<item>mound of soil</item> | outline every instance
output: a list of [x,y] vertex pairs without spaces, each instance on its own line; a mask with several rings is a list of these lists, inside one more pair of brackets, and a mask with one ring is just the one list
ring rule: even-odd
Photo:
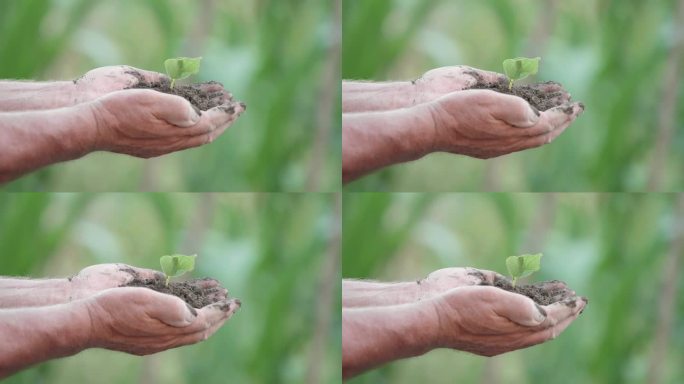
[[[573,292],[562,284],[556,284],[563,282],[557,281],[552,281],[540,282],[528,285],[517,285],[513,287],[511,282],[507,279],[497,277],[493,285],[498,288],[524,295],[532,299],[538,304],[543,306],[552,304],[557,302],[561,302],[576,296]],[[575,301],[568,300],[566,303],[570,306],[575,306]],[[487,283],[482,283],[485,285],[491,285]]]
[[125,72],[137,77],[139,81],[138,84],[132,87],[134,89],[149,89],[169,94],[180,96],[187,100],[200,111],[206,111],[222,104],[222,92],[206,92],[206,86],[217,85],[223,88],[221,84],[213,81],[202,83],[197,83],[186,85],[175,84],[173,89],[170,88],[170,82],[166,80],[159,82],[150,83],[145,81],[144,77],[139,73],[135,71]]
[[497,83],[488,83],[475,71],[466,73],[476,78],[477,83],[467,89],[481,89],[492,90],[500,93],[509,94],[523,98],[530,104],[540,111],[544,111],[562,104],[559,100],[562,95],[562,92],[544,92],[545,85],[554,84],[559,84],[555,82],[543,82],[526,85],[520,85],[514,84],[510,90],[507,81],[501,81]]
[[135,277],[132,281],[125,285],[129,287],[142,287],[152,289],[162,293],[174,295],[182,299],[193,308],[201,308],[207,305],[217,302],[215,299],[216,295],[212,294],[211,290],[202,287],[203,281],[212,280],[208,278],[198,279],[194,279],[186,281],[170,282],[167,287],[163,278],[153,279],[141,278],[135,270],[127,269],[126,272],[130,273]]

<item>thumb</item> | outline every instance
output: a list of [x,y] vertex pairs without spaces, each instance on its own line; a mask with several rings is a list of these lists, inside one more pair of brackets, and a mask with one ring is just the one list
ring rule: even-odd
[[147,315],[162,322],[163,323],[170,326],[180,328],[186,327],[193,323],[197,316],[197,311],[183,300],[175,296],[151,291],[151,294],[147,301],[145,310]]
[[492,107],[492,116],[508,124],[516,127],[525,128],[533,126],[540,120],[540,112],[521,97],[505,94],[498,93],[493,91],[486,91],[494,94],[489,96],[493,98]]
[[173,125],[184,128],[193,126],[199,122],[201,117],[201,112],[187,100],[180,96],[157,92],[158,93],[152,106],[154,116]]
[[[479,287],[484,289],[482,292],[482,300],[488,302],[492,309],[496,314],[522,326],[529,327],[536,327],[543,323],[547,317],[545,310],[529,298],[520,294],[509,292],[499,288]],[[488,291],[494,289],[497,291]]]

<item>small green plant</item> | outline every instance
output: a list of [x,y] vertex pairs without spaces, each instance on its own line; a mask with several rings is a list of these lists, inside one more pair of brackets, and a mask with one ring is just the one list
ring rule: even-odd
[[512,278],[512,284],[515,288],[518,279],[528,276],[537,271],[540,270],[542,253],[536,254],[529,254],[517,256],[511,256],[506,259],[506,266],[510,275]]
[[518,57],[513,59],[507,59],[503,61],[504,72],[509,79],[509,90],[511,90],[514,81],[520,80],[537,73],[538,71],[539,62],[542,58],[538,57],[532,58]]
[[172,79],[170,87],[173,90],[176,80],[184,79],[199,72],[200,64],[203,57],[192,58],[182,57],[165,60],[164,64],[167,75]]
[[177,254],[173,255],[165,255],[160,258],[160,262],[162,270],[166,276],[165,286],[168,286],[170,278],[180,276],[187,272],[192,271],[195,265],[195,259],[197,255],[184,255]]

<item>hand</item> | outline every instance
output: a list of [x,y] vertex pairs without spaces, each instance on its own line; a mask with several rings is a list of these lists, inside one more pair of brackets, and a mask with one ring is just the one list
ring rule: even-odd
[[445,268],[437,270],[431,273],[425,278],[418,282],[420,292],[419,299],[431,298],[442,294],[454,288],[469,286],[486,285],[492,285],[497,278],[505,279],[505,277],[493,271],[484,270],[469,268]]
[[96,149],[105,150],[145,158],[154,157],[181,150],[203,145],[211,142],[224,132],[240,115],[244,110],[244,104],[232,101],[200,113],[186,100],[181,97],[143,89],[116,92],[100,98],[88,104],[94,116],[97,128],[94,140]]
[[[102,291],[113,288],[123,287],[134,280],[151,281],[165,281],[165,276],[162,272],[154,270],[134,267],[126,264],[115,263],[117,264],[101,264],[90,266],[82,270],[76,275],[70,278],[69,301],[80,299],[92,296]],[[221,286],[217,280],[211,279],[197,280],[197,288],[201,290],[212,301],[216,302],[226,300],[227,296],[227,290]]]
[[82,101],[90,101],[107,94],[141,85],[151,85],[155,83],[170,83],[170,79],[166,75],[156,72],[144,70],[124,65],[110,66],[93,69],[74,81],[77,89],[83,97]]
[[236,299],[225,300],[195,310],[178,297],[160,293],[144,288],[123,287],[104,291],[83,301],[87,308],[92,326],[90,330],[90,347],[98,347],[130,353],[136,355],[145,355],[205,340],[217,331],[240,307],[240,301]]
[[[429,102],[453,92],[467,90],[477,85],[484,86],[493,86],[498,84],[502,84],[508,86],[508,78],[503,74],[481,70],[476,68],[465,66],[451,66],[438,68],[428,71],[420,78],[415,81],[415,84],[417,96],[415,97],[416,103],[420,103]],[[560,84],[553,82],[531,84],[528,86],[547,94],[551,94],[550,101],[557,105],[570,101],[570,95]]]
[[422,304],[434,306],[437,316],[435,323],[436,331],[433,338],[437,347],[445,347],[474,353],[485,356],[492,356],[538,344],[556,337],[576,319],[586,306],[586,299],[575,297],[546,306],[539,306],[530,299],[524,296],[493,287],[479,286],[455,288]]
[[505,75],[494,72],[486,71],[467,66],[460,65],[454,66],[442,67],[430,70],[415,81],[416,97],[416,104],[432,101],[450,93],[467,89],[475,85],[479,82],[485,84],[494,84],[500,82],[508,83]]
[[[566,103],[543,112],[535,110],[522,98],[487,90],[468,90],[449,94],[426,105],[434,123],[434,134],[430,150],[450,152],[485,159],[540,146],[551,142],[563,132],[585,109],[581,103]],[[558,95],[562,99],[566,98],[562,95]]]

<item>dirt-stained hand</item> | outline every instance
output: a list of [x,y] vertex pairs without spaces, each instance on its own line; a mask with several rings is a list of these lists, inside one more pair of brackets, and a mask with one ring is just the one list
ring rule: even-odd
[[545,306],[539,306],[532,300],[524,296],[493,287],[483,286],[467,286],[450,290],[429,300],[420,302],[420,305],[433,306],[437,314],[434,320],[435,333],[433,338],[437,347],[451,348],[486,356],[492,356],[538,344],[556,337],[572,323],[583,310],[586,304],[586,299],[579,297],[572,297],[560,302]]
[[[158,281],[165,281],[165,277],[162,272],[150,269],[140,268],[125,264],[117,263],[100,264],[87,267],[69,279],[69,301],[77,300],[91,296],[107,289],[121,287],[125,286],[134,280],[151,282]],[[201,290],[205,296],[210,300],[215,301],[226,300],[228,291],[221,286],[217,280],[208,278],[196,281],[196,287]]]
[[522,98],[487,90],[467,90],[449,94],[424,105],[428,109],[434,123],[434,133],[431,150],[449,152],[484,159],[495,157],[548,144],[561,134],[584,110],[583,104],[578,102],[568,102],[540,113]]
[[492,285],[496,278],[506,278],[496,272],[467,267],[463,268],[459,267],[445,268],[434,271],[425,278],[419,281],[419,285],[421,292],[421,299],[434,297],[454,288],[479,285]]
[[82,97],[82,101],[90,101],[109,93],[134,87],[138,85],[150,85],[156,83],[170,83],[169,78],[164,74],[152,71],[148,71],[125,65],[119,65],[117,66],[110,66],[93,69],[74,81],[77,90]]
[[429,102],[453,92],[467,89],[478,83],[487,84],[493,84],[502,81],[506,82],[506,76],[502,74],[494,72],[486,71],[463,65],[451,66],[432,69],[425,73],[418,79],[414,81],[416,92],[416,104],[421,103]]
[[93,140],[95,149],[127,154],[143,158],[150,158],[210,143],[224,132],[240,115],[245,109],[244,104],[236,101],[230,101],[209,110],[201,112],[195,108],[183,97],[143,89],[118,91],[99,98],[87,104],[91,111],[97,127]]
[[200,309],[192,308],[179,298],[174,296],[160,293],[144,288],[123,287],[103,291],[96,295],[74,303],[85,305],[89,314],[91,326],[89,347],[98,347],[130,353],[136,355],[146,355],[177,347],[196,343],[205,340],[217,331],[240,307],[240,301],[236,299],[223,300]]

